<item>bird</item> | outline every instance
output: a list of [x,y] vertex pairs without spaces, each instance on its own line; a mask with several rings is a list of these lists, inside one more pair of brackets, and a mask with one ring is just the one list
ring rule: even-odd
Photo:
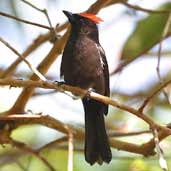
[[[68,19],[71,26],[70,34],[65,46],[62,57],[60,71],[60,76],[64,78],[64,82],[69,85],[96,92],[102,95],[109,97],[110,92],[109,83],[109,73],[107,60],[103,49],[99,42],[99,33],[97,24],[103,21],[102,19],[91,13],[73,13],[64,10],[63,12]],[[89,97],[83,97],[82,102],[85,115],[85,143],[84,148],[85,160],[91,165],[97,163],[101,165],[104,162],[109,163],[112,158],[111,148],[110,147],[108,138],[105,127],[104,115],[107,115],[108,111],[108,105],[98,101],[94,100]]]

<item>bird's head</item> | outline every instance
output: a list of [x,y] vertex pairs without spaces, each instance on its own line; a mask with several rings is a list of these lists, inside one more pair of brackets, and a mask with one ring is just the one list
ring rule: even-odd
[[97,30],[97,25],[95,25],[103,21],[102,19],[93,14],[89,13],[79,13],[77,14],[66,11],[63,11],[64,13],[67,17],[70,23],[72,28],[75,30],[75,29],[79,32],[83,33],[84,34],[88,34],[93,32]]

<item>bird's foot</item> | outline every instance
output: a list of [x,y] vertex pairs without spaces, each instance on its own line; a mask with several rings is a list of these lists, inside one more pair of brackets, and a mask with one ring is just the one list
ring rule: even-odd
[[60,86],[66,83],[63,81],[54,81],[54,83],[59,85]]
[[[63,91],[63,93],[67,95],[73,99],[73,100],[77,100],[80,99],[80,96],[77,96],[68,92]],[[56,83],[59,87],[63,85],[63,84],[67,84],[63,81],[54,81],[54,83]],[[68,83],[67,85],[69,85]]]
[[90,94],[93,92],[95,92],[95,89],[91,88],[88,88],[86,95],[86,96],[89,101],[90,97]]

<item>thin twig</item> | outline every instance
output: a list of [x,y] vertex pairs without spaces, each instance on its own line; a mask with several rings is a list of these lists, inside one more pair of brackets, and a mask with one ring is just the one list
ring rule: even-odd
[[[170,12],[164,28],[161,38],[159,45],[158,54],[158,58],[157,65],[156,69],[158,78],[159,79],[159,83],[162,84],[163,81],[161,77],[160,70],[160,62],[161,58],[162,44],[164,39],[168,33],[170,27],[171,21],[171,12]],[[163,93],[167,100],[170,105],[170,103],[169,98],[165,90],[163,90]]]
[[56,34],[55,29],[52,25],[50,18],[48,14],[47,9],[41,9],[37,7],[31,3],[25,0],[21,0],[21,1],[35,9],[38,10],[38,11],[43,13],[46,17],[50,27],[51,27],[51,30],[49,31],[53,32],[53,33],[57,39],[58,36]]
[[73,171],[73,152],[74,148],[73,141],[73,134],[69,129],[68,136],[68,171]]
[[41,12],[43,12],[43,9],[41,9],[29,2],[25,0],[21,0],[21,1],[35,9]]
[[[29,56],[29,55],[39,47],[50,38],[50,34],[48,33],[49,34],[40,35],[32,42],[22,54],[23,57],[25,58]],[[3,71],[1,75],[0,73],[0,77],[3,78],[9,77],[12,76],[12,75],[19,64],[19,63],[23,61],[22,58],[18,57],[5,71],[4,69],[4,73]]]
[[35,68],[21,55],[18,51],[14,48],[6,41],[2,38],[0,36],[0,41],[12,51],[19,57],[24,61],[31,70],[31,71],[37,75],[41,80],[46,81],[46,78]]
[[118,137],[131,136],[135,136],[144,134],[148,134],[152,132],[148,130],[144,130],[146,131],[141,131],[127,132],[110,132],[108,135],[111,137]]
[[32,25],[43,28],[50,30],[52,30],[52,28],[44,25],[32,22],[28,21],[29,20],[24,20],[19,18],[3,12],[0,12],[0,15],[5,17],[13,19],[18,21],[21,22]]
[[23,165],[18,159],[15,163],[24,171],[28,171],[29,170],[25,167]]
[[141,106],[140,105],[139,111],[142,112],[143,112],[144,109],[154,96],[158,94],[162,89],[163,91],[163,87],[164,88],[169,84],[171,83],[171,80],[170,80],[166,81],[166,82],[161,84],[161,86],[160,86],[150,95],[146,98]]
[[160,73],[160,64],[161,56],[162,48],[162,44],[164,39],[168,33],[170,27],[171,21],[171,13],[170,13],[167,20],[166,24],[165,24],[163,32],[161,38],[159,45],[158,54],[158,60],[156,69],[157,71],[158,76],[160,83],[162,83],[162,79]]
[[25,144],[21,142],[19,142],[10,138],[9,139],[10,144],[16,147],[25,151],[34,155],[40,159],[51,171],[55,171],[55,169],[45,158],[35,151],[29,147]]
[[159,144],[160,140],[159,142],[158,134],[157,130],[155,128],[153,129],[152,130],[152,131],[154,138],[155,145],[157,153],[159,158],[159,162],[160,166],[163,170],[164,171],[168,171],[168,168],[167,163],[164,157],[163,152]]
[[36,151],[40,151],[39,152],[47,148],[52,148],[52,146],[57,145],[61,143],[65,142],[69,139],[68,138],[67,136],[63,136],[63,137],[57,139],[43,146]]
[[171,10],[154,10],[143,8],[139,6],[135,5],[132,5],[125,1],[122,1],[119,3],[123,4],[128,7],[133,9],[137,11],[137,10],[140,11],[149,13],[162,14],[162,13],[165,14],[163,13],[167,14],[171,12]]
[[[53,35],[51,31],[48,32],[48,33],[41,35],[38,36],[27,48],[22,54],[23,57],[25,58],[31,53],[34,51],[44,43],[47,41],[52,39]],[[12,75],[16,68],[22,60],[21,58],[17,58],[4,72],[0,75],[1,78],[4,78]],[[55,32],[57,32],[57,33],[62,31],[67,28],[68,24],[69,23],[65,23],[60,26],[56,28]]]
[[21,1],[35,9],[45,14],[46,17],[50,27],[53,28],[52,25],[52,24],[49,17],[48,13],[46,9],[41,9],[37,7],[31,3],[25,0],[21,0]]

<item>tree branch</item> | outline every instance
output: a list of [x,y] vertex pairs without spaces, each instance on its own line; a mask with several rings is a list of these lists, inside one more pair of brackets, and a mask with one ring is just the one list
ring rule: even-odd
[[[40,46],[47,41],[53,39],[54,35],[51,31],[47,33],[39,36],[33,41],[23,53],[22,55],[25,59],[28,56]],[[18,58],[1,74],[0,75],[1,78],[10,77],[13,73],[20,62],[22,62],[22,60],[20,57]],[[56,32],[60,32],[61,31],[67,27],[68,23],[66,23],[56,28]]]
[[[164,39],[168,33],[171,23],[171,11],[168,16],[168,18],[165,24],[161,38],[160,42],[159,42],[158,57],[157,65],[156,69],[158,78],[159,79],[159,83],[162,84],[163,81],[160,73],[160,62],[161,58],[162,44]],[[169,98],[167,94],[163,88],[163,93],[169,104],[170,104]]]
[[38,11],[43,13],[46,17],[50,27],[53,29],[52,24],[49,17],[48,13],[46,9],[41,9],[37,7],[31,3],[25,0],[21,0],[21,1],[35,9],[38,10]]
[[167,163],[164,157],[163,152],[159,144],[159,142],[160,142],[158,137],[158,133],[156,129],[152,129],[153,134],[154,138],[155,145],[158,157],[159,157],[159,163],[161,167],[163,170],[164,171],[168,171],[168,168]]
[[140,11],[148,13],[161,14],[167,14],[171,12],[171,10],[154,10],[143,8],[139,6],[135,5],[132,5],[125,1],[121,1],[122,4],[137,11]]
[[10,138],[9,139],[9,144],[11,144],[13,146],[17,147],[17,148],[33,155],[40,159],[51,171],[56,171],[56,169],[42,156],[34,150],[25,144],[21,142],[19,142]]
[[0,37],[0,42],[1,42],[6,46],[18,56],[18,57],[22,59],[34,74],[36,75],[42,80],[46,81],[46,78],[35,68],[23,57],[20,53],[7,42],[3,39]]
[[50,30],[52,30],[52,28],[44,25],[32,22],[28,21],[29,20],[24,20],[19,18],[3,12],[0,12],[0,15],[5,17],[13,19],[18,21],[21,22],[32,25],[43,28]]
[[86,90],[81,89],[81,88],[70,86],[65,84],[61,84],[44,81],[38,81],[26,80],[28,81],[20,80],[2,79],[0,79],[0,85],[8,85],[16,87],[28,87],[33,89],[33,88],[37,87],[47,89],[55,89],[62,92],[67,91],[73,92],[72,93],[80,96],[81,97],[88,96],[88,97],[98,101],[102,102],[106,104],[109,104],[120,109],[128,112],[132,114],[145,121],[151,128],[155,127],[155,128],[164,130],[168,133],[171,133],[171,130],[168,128],[160,125],[155,122],[148,116],[138,110],[126,105],[118,103],[117,101],[113,100],[108,97],[104,96],[94,92],[90,92],[90,93]]
[[[43,125],[61,132],[68,135],[68,130],[70,130],[73,134],[74,138],[78,140],[83,140],[84,138],[84,132],[81,130],[70,125],[67,125],[47,115],[27,115],[23,114],[25,115],[17,115],[1,116],[0,119],[1,125],[3,122],[4,127],[1,127],[1,135],[0,142],[1,144],[5,143],[9,143],[5,137],[11,136],[10,135],[11,131],[16,128],[22,125],[38,124]],[[140,145],[135,144],[121,141],[110,137],[110,141],[111,147],[117,148],[116,149],[130,152],[140,154],[146,156],[153,155],[155,154],[154,150],[155,146],[154,139],[152,139],[148,142],[144,144]],[[163,130],[160,130],[158,136],[160,141],[169,135],[171,135],[169,133]],[[50,143],[46,146],[46,145],[41,148],[36,151],[39,152],[45,148],[46,147],[50,147],[51,145],[55,144],[55,142],[51,142],[53,143]],[[6,136],[6,134],[2,134],[7,127],[8,124],[8,129],[9,131]],[[60,140],[59,139],[59,143],[65,141],[65,137]],[[58,140],[56,140],[56,143],[58,143]]]
[[146,98],[141,106],[140,105],[139,111],[142,112],[143,112],[144,109],[153,97],[156,95],[164,88],[169,84],[171,83],[171,80],[166,81],[165,83],[161,84],[162,85],[158,88],[150,95]]

